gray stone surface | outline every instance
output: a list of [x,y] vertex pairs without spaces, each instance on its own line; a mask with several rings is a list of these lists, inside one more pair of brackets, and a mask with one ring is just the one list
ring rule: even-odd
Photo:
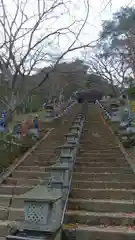
[[47,202],[54,202],[61,198],[61,196],[57,190],[57,188],[55,192],[55,189],[52,190],[42,185],[38,185],[36,186],[26,193],[19,196],[17,197],[20,198],[21,198],[25,200],[26,201],[31,201],[44,202],[42,201]]

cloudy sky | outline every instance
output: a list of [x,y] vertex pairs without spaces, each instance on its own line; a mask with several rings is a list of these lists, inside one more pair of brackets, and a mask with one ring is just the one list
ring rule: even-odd
[[[91,41],[97,40],[99,36],[99,33],[102,28],[102,21],[112,18],[112,14],[120,9],[120,7],[131,6],[135,6],[135,0],[110,0],[112,1],[106,0],[89,0],[89,16],[86,24],[79,38],[82,44],[86,43],[86,44]],[[73,0],[71,10],[72,8],[72,15],[76,16],[78,20],[82,15],[82,19],[86,13],[86,9],[84,4],[84,0]],[[78,50],[80,51],[75,51],[68,54],[64,57],[67,61],[68,60],[72,58],[81,57],[83,50]],[[61,48],[65,49],[72,39],[72,36],[71,39],[67,38],[61,38]],[[69,20],[65,15],[63,19],[65,23],[69,21]],[[90,50],[89,50],[87,51],[92,51]]]
[[[35,33],[33,38],[33,42],[43,35],[48,34],[48,32],[52,32],[59,28],[70,25],[72,23],[77,19],[78,23],[73,25],[73,28],[69,29],[74,33],[77,33],[85,17],[87,12],[87,8],[86,3],[90,2],[89,3],[89,15],[87,21],[87,23],[83,29],[82,33],[79,37],[80,44],[86,44],[97,39],[98,39],[99,33],[101,29],[102,21],[111,18],[113,12],[115,12],[120,9],[121,6],[135,6],[135,0],[63,0],[66,5],[62,6],[61,5],[49,14],[47,15],[48,19],[43,22],[40,26],[40,30]],[[56,44],[58,40],[52,43],[51,42],[52,39],[47,40],[44,44],[45,48],[44,52],[47,51],[49,45],[49,50],[53,54],[61,53],[66,50],[74,40],[74,34],[70,33],[65,33],[64,35],[60,35],[59,44]],[[24,26],[27,28],[32,27],[36,21],[36,18],[33,18],[34,14],[37,13],[37,9],[38,9],[37,5],[38,1],[36,0],[22,0],[22,2],[28,1],[26,6],[25,11],[28,17],[32,16],[32,19]],[[16,9],[16,3],[20,0],[4,0],[4,3],[10,16],[14,16]],[[27,50],[29,39],[29,34],[21,42],[20,40],[16,43],[16,47],[19,49],[21,44],[23,45],[23,51]],[[65,59],[73,58],[82,56],[80,52],[76,51],[65,56]],[[41,4],[45,1],[45,2],[47,8],[54,0],[40,0]],[[14,27],[15,29],[17,25],[19,25],[20,18],[19,14]],[[18,50],[18,59],[21,55],[20,53],[22,50]],[[59,2],[62,0],[56,0],[55,1]],[[2,32],[0,28],[0,32],[2,36]],[[9,22],[11,21],[9,16]],[[48,45],[49,40],[50,44]],[[42,12],[42,5],[41,10]]]
[[[103,21],[111,18],[113,13],[119,10],[121,8],[119,7],[134,6],[135,8],[135,0],[110,0],[112,1],[106,0],[89,0],[89,16],[86,24],[79,39],[82,43],[86,43],[86,44],[91,41],[97,40],[99,36],[99,33],[102,28],[102,23]],[[84,4],[84,0],[73,0],[74,4],[72,5],[73,13],[71,14],[75,15],[78,19],[81,16],[85,16],[86,12],[86,9]],[[65,59],[71,58],[72,56],[76,58],[76,57],[81,56],[80,53],[80,51],[75,51],[70,54],[66,55]],[[61,46],[65,47],[67,45],[69,41],[65,39],[62,42]],[[65,16],[65,21],[69,22],[68,21]]]
[[107,19],[111,18],[113,12],[115,12],[120,9],[121,6],[135,6],[135,0],[110,0],[112,1],[106,0],[89,0],[90,7],[89,22],[90,27],[88,31],[89,33],[91,30],[91,34],[90,35],[92,39],[97,37],[98,34],[101,28],[102,21]]

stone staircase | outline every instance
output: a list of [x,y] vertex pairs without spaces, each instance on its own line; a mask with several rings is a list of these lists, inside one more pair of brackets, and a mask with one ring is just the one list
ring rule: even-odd
[[18,197],[19,195],[27,192],[31,189],[36,185],[42,183],[43,181],[47,181],[48,176],[49,177],[51,166],[56,163],[60,150],[56,151],[57,147],[65,142],[65,136],[69,131],[69,129],[72,125],[72,123],[80,109],[79,105],[73,107],[73,112],[69,115],[61,119],[61,124],[53,129],[44,141],[42,141],[40,145],[36,148],[34,152],[30,155],[17,167],[9,175],[7,174],[3,181],[0,177],[1,186],[0,184],[0,240],[2,240],[11,232],[12,226],[17,226],[24,221],[24,200]]
[[135,176],[125,157],[117,144],[114,136],[102,120],[99,109],[97,105],[90,105],[89,108],[87,120],[85,121],[84,128],[81,138],[80,145],[80,149],[75,164],[72,180],[72,187],[65,216],[65,220],[64,230],[68,239],[85,240],[114,240],[128,240],[135,239]]

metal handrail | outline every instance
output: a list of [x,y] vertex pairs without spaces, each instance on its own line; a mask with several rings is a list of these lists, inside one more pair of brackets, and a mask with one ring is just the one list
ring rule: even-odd
[[61,220],[61,226],[63,224],[64,220],[64,218],[67,206],[68,201],[71,188],[72,179],[73,169],[72,167],[72,169],[71,176],[69,182],[69,186],[68,191],[66,196],[66,200],[64,206]]
[[109,118],[110,120],[111,118],[111,117],[109,113],[104,107],[97,99],[96,102],[101,108],[102,108],[104,112]]

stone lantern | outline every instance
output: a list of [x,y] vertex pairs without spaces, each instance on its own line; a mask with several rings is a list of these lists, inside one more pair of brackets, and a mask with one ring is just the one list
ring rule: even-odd
[[85,121],[83,119],[77,118],[76,118],[74,122],[79,123],[77,124],[81,124]]
[[78,134],[69,133],[65,135],[66,139],[68,144],[75,144],[73,145],[78,144],[79,140]]
[[81,131],[80,127],[76,126],[72,126],[70,129],[70,132],[74,134],[78,134],[76,135],[80,136]]
[[43,185],[38,185],[26,193],[19,196],[19,198],[25,199],[24,200],[24,209],[25,221],[23,225],[23,229],[29,231],[48,232],[54,232],[59,228],[61,223],[62,209],[62,204],[61,200],[62,196],[59,190],[57,189],[52,189],[47,187]]
[[60,189],[62,194],[62,200],[63,204],[64,204],[68,190],[69,186],[69,181],[71,174],[72,169],[70,169],[70,167],[68,163],[59,163],[61,162],[57,163],[51,167],[51,180],[50,187],[58,189]]
[[83,119],[84,118],[83,113],[82,115],[81,113],[77,115],[76,119]]
[[66,157],[65,158],[67,157],[70,158],[68,157],[73,158],[74,157],[75,151],[76,146],[75,146],[72,144],[67,143],[63,145],[58,147],[60,150],[61,148],[60,157],[64,158],[62,157]]
[[60,182],[64,183],[62,185],[63,189],[64,187],[68,187],[69,181],[69,173],[70,175],[69,171],[70,169],[68,163],[64,163],[58,162],[56,164],[51,167],[51,182],[58,183],[56,182]]
[[83,127],[82,122],[83,121],[75,121],[72,123],[72,127],[76,127],[80,128],[81,131],[82,129],[82,125]]
[[76,145],[67,143],[68,144],[65,144],[57,148],[61,149],[59,160],[60,162],[64,163],[64,162],[69,164],[70,168],[71,168],[74,162],[74,158],[76,153]]
[[46,105],[45,110],[46,108],[46,122],[52,122],[53,121],[55,116],[54,112],[54,108],[53,105]]

